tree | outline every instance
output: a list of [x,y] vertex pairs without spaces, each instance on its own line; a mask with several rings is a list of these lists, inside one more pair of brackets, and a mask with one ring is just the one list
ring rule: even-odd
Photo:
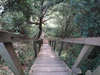
[[[54,14],[53,15],[55,14],[56,24],[59,24],[57,25],[58,29],[54,32],[56,33],[56,32],[60,33],[56,35],[62,38],[64,38],[68,37],[66,38],[71,37],[73,36],[73,32],[75,32],[75,27],[76,27],[73,23],[73,11],[71,9],[71,5],[68,3],[61,3],[57,5],[52,9],[55,10],[56,10]],[[62,33],[63,33],[63,34],[62,35]]]
[[[7,0],[6,2],[5,0],[4,11],[2,14],[3,14],[8,11],[10,12],[11,11],[22,12],[23,14],[26,18],[26,22],[30,24],[40,25],[39,26],[39,31],[40,29],[39,33],[38,38],[40,37],[42,30],[42,24],[48,20],[44,20],[44,18],[46,14],[48,9],[54,5],[56,4],[60,4],[58,3],[65,1],[63,0],[39,0],[41,1],[37,0],[33,0],[35,1],[29,0]],[[33,23],[34,18],[33,20],[34,17],[36,21],[34,22]],[[30,19],[31,17],[32,21],[30,21]]]
[[75,14],[74,21],[79,27],[81,32],[81,36],[86,37],[95,37],[100,36],[100,30],[99,32],[100,22],[100,15],[99,17],[100,10],[99,12],[100,6],[100,1],[98,0],[86,0],[88,1],[84,0],[71,0],[72,10],[74,10]]

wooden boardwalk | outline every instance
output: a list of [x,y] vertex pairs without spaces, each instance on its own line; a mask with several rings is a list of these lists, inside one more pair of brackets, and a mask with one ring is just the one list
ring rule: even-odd
[[60,60],[58,56],[57,57],[55,53],[54,55],[54,53],[51,46],[49,44],[48,40],[44,38],[43,41],[43,45],[41,46],[41,50],[38,55],[36,59],[29,72],[29,75],[71,75],[70,72],[70,70],[62,60]]

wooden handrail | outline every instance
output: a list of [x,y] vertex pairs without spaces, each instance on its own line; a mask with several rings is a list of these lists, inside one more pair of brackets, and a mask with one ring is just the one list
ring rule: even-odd
[[[21,66],[19,62],[19,60],[18,60],[13,47],[12,42],[19,42],[30,41],[34,41],[34,45],[35,57],[37,56],[37,52],[36,47],[37,41],[39,45],[39,50],[40,48],[43,40],[42,40],[45,34],[46,33],[42,33],[41,37],[39,38],[41,39],[30,38],[22,35],[14,34],[13,34],[9,32],[0,31],[0,42],[4,42],[0,44],[1,49],[0,50],[2,53],[0,55],[3,57],[4,54],[2,54],[6,52],[6,56],[5,58],[4,56],[4,60],[7,60],[8,63],[10,60],[13,61],[10,63],[14,65],[11,66],[12,71],[17,75],[17,73],[23,75],[25,74],[23,72]],[[51,40],[51,44],[54,48],[55,51],[56,40],[57,41],[61,42],[61,45],[59,51],[59,55],[60,55],[62,50],[63,44],[64,43],[75,43],[84,44],[84,46],[77,59],[73,67],[72,66],[72,71],[73,71],[75,75],[77,75],[78,71],[78,68],[80,68],[82,64],[88,56],[95,46],[100,46],[100,37],[91,37],[87,38],[75,38],[59,39],[49,39],[50,42]],[[9,56],[8,55],[9,59],[11,59],[9,60],[6,58],[8,54]],[[13,70],[13,68],[16,68],[16,70]],[[21,70],[18,69],[20,68]],[[17,66],[18,65],[20,66]]]
[[[100,46],[100,37],[91,37],[87,38],[75,38],[61,39],[49,39],[50,42],[58,41],[62,43],[60,44],[65,43],[73,43],[80,44],[84,44],[84,45],[79,55],[78,56],[78,57],[75,62],[72,68],[73,73],[76,75],[78,74],[79,69],[89,55],[95,46]],[[61,45],[60,49],[58,54],[60,55],[61,54],[62,46],[64,45]]]
[[21,65],[15,51],[13,46],[11,42],[7,43],[0,43],[0,54],[4,60],[7,65],[8,65],[14,74],[15,75],[25,75],[23,70],[22,69]]
[[40,42],[39,43],[39,48],[40,48],[42,41],[41,37],[40,39],[31,38],[26,36],[15,34],[8,32],[0,31],[0,54],[10,68],[14,74],[15,75],[25,75],[24,71],[23,71],[20,63],[18,58],[17,57],[16,53],[13,46],[12,42],[20,42],[29,41],[33,42],[34,40],[35,43],[34,44],[35,58],[37,55],[36,46],[36,42]]
[[57,41],[64,42],[67,43],[65,42],[70,43],[75,43],[84,44],[93,45],[100,46],[100,37],[90,37],[88,38],[73,38],[61,39],[48,39],[51,41]]
[[31,41],[38,40],[34,38],[30,38],[26,36],[17,34],[13,34],[9,32],[0,31],[0,42],[20,42],[27,41]]

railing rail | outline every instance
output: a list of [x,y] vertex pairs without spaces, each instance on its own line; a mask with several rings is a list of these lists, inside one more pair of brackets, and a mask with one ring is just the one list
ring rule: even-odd
[[73,38],[61,39],[48,39],[51,41],[58,41],[68,43],[73,43],[80,44],[84,44],[93,45],[100,46],[100,37],[90,37],[88,38]]
[[[42,44],[42,38],[43,38],[45,34],[44,32],[41,36],[41,39],[30,38],[22,35],[13,34],[8,32],[0,31],[0,43],[1,41],[0,46],[0,54],[4,60],[5,60],[7,64],[11,69],[15,75],[25,75],[21,67],[21,64],[20,64],[14,49],[12,43],[13,42],[17,42],[32,41],[34,44],[34,49],[35,57],[36,57],[38,52],[37,51],[36,45],[39,44],[39,50]],[[88,38],[75,38],[59,39],[49,39],[50,43],[54,48],[55,51],[56,45],[56,41],[62,42],[61,43],[59,51],[59,55],[60,57],[63,46],[64,43],[73,43],[80,44],[84,44],[84,46],[81,51],[76,61],[75,62],[75,63],[72,68],[73,73],[76,75],[77,75],[79,69],[84,62],[85,60],[89,55],[95,46],[100,46],[100,37],[92,37]],[[9,65],[10,64],[12,65]]]
[[[13,42],[22,42],[29,41],[34,43],[34,50],[35,56],[36,58],[37,54],[36,44],[39,44],[39,50],[42,42],[41,43],[41,39],[30,38],[22,35],[14,34],[13,34],[9,32],[0,31],[0,54],[5,61],[6,63],[10,68],[14,74],[15,75],[25,75],[23,70],[22,69],[21,65],[17,56],[13,47],[12,41]],[[37,42],[39,43],[36,43]]]
[[19,42],[30,41],[39,40],[35,38],[31,38],[23,35],[15,34],[8,32],[0,31],[0,42]]
[[52,47],[53,45],[52,46],[53,42],[53,41],[57,41],[61,42],[60,50],[59,50],[58,54],[60,57],[63,46],[63,43],[73,43],[80,44],[84,44],[84,45],[79,55],[74,64],[72,68],[73,73],[76,75],[77,75],[79,70],[80,70],[80,68],[84,62],[85,60],[89,55],[95,46],[100,46],[100,37],[91,37],[87,38],[74,38],[60,39],[49,39],[49,42],[50,40]]

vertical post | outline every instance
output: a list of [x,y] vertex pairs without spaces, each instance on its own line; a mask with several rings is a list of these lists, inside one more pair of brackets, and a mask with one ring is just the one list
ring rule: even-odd
[[0,54],[5,61],[7,65],[8,65],[14,74],[15,75],[25,75],[23,71],[20,63],[18,59],[14,49],[12,43],[3,43],[5,44],[1,43],[0,44]]
[[41,44],[41,40],[38,40],[39,50],[40,52]]
[[54,51],[54,45],[55,41],[53,41],[53,47],[52,45],[53,49]]
[[51,40],[49,41],[50,43],[51,46]]
[[52,41],[50,42],[51,44],[52,47]]
[[52,46],[53,48],[54,41],[52,41]]
[[53,42],[54,41],[51,41],[51,47]]
[[40,40],[39,41],[39,51],[40,51],[43,41],[42,39]]
[[78,71],[78,68],[81,67],[81,66],[84,62],[87,57],[88,57],[92,50],[93,50],[94,46],[90,45],[84,45],[84,46],[77,59],[73,67],[72,66],[72,70],[75,74],[76,75],[77,75]]
[[60,56],[61,54],[61,52],[63,48],[63,42],[61,42],[61,43],[58,55]]
[[54,50],[55,52],[56,45],[56,41],[54,41]]
[[35,59],[37,56],[37,50],[36,45],[37,47],[37,41],[33,41],[34,49]]

